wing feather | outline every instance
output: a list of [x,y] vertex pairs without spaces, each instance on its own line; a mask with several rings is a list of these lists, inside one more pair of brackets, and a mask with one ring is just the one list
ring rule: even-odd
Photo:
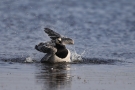
[[45,33],[47,33],[49,37],[53,40],[54,40],[61,37],[61,35],[54,31],[48,28],[44,28]]
[[58,33],[48,28],[44,28],[45,33],[47,33],[49,37],[53,40],[57,40],[55,39],[60,38],[62,39],[62,43],[66,45],[67,44],[74,44],[74,41],[70,38],[69,38],[62,36]]
[[67,38],[63,37],[62,40],[63,44],[67,45],[65,44],[71,44],[69,45],[73,44],[74,44],[74,43],[73,39],[69,38]]

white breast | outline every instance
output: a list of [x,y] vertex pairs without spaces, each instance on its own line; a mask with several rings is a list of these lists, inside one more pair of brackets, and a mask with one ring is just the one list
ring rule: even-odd
[[64,58],[60,58],[54,54],[48,59],[48,62],[54,63],[59,62],[71,62],[70,57],[70,51],[68,49],[68,55]]

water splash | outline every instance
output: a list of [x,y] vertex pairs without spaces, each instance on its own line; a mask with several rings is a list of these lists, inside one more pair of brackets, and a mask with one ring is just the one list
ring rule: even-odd
[[82,62],[83,60],[82,56],[84,55],[85,51],[85,50],[80,54],[77,53],[75,49],[75,48],[74,46],[74,51],[71,51],[71,61],[74,62]]
[[33,61],[34,60],[30,57],[27,57],[25,61],[24,62],[28,63],[32,63]]

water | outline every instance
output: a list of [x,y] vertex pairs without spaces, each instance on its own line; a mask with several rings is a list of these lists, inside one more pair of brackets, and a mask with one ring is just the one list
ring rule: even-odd
[[[0,67],[0,90],[39,90],[49,90],[53,89],[62,90],[72,90],[76,89],[95,90],[134,90],[135,80],[135,17],[135,1],[133,0],[101,0],[71,0],[67,1],[57,0],[44,0],[46,1],[38,0],[1,0],[0,3]],[[54,65],[50,64],[42,64],[38,61],[45,55],[33,49],[37,43],[50,40],[43,30],[46,26],[52,29],[61,34],[71,38],[75,40],[75,45],[67,46],[73,53],[75,48],[77,55],[83,53],[82,57],[85,61],[76,63],[66,64],[58,64]],[[24,62],[29,58],[30,62]]]

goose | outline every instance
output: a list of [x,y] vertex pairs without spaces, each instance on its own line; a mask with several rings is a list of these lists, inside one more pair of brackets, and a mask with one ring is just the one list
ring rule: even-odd
[[66,48],[66,45],[70,45],[74,44],[74,43],[73,39],[65,37],[54,31],[48,28],[44,28],[45,33],[47,33],[51,40],[44,43],[45,42],[42,42],[35,46],[35,49],[43,53],[47,53],[45,55],[41,60],[41,62],[57,63],[58,62],[71,62],[70,55],[71,55],[70,50]]

